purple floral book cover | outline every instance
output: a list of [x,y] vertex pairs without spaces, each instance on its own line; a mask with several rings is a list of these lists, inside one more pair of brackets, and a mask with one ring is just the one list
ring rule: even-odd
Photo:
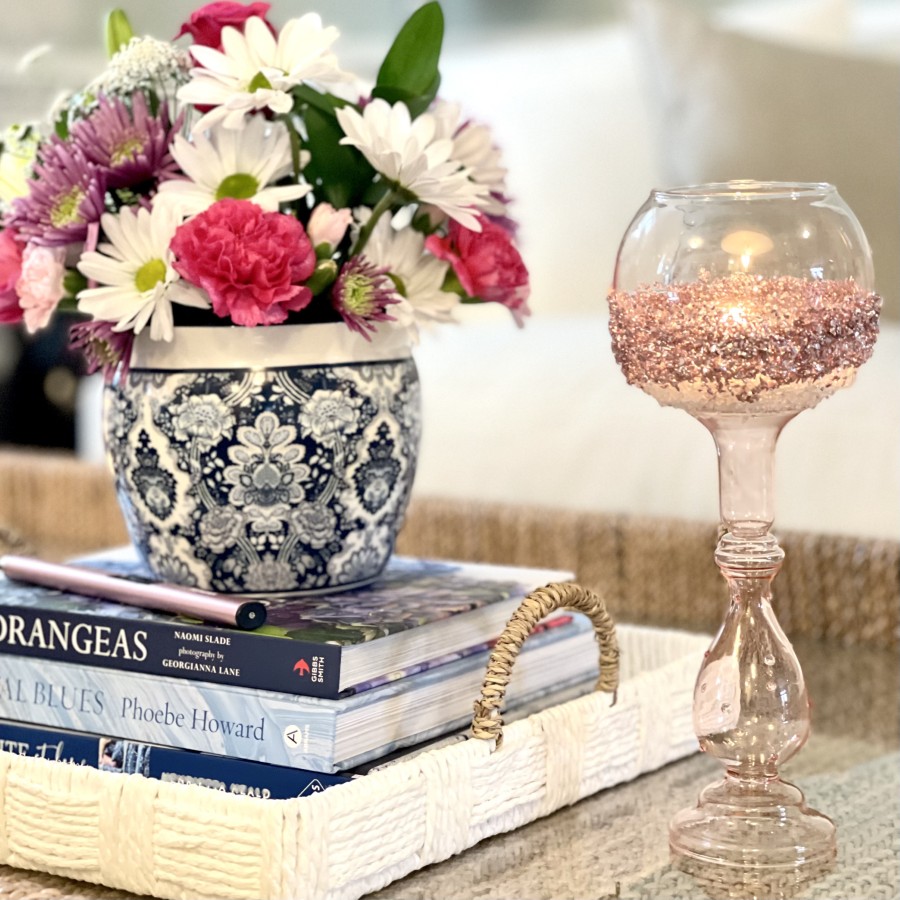
[[[266,625],[252,633],[277,635],[303,641],[350,645],[366,642],[514,599],[522,600],[533,589],[551,581],[564,581],[572,578],[571,572],[393,556],[382,574],[369,585],[348,591],[264,598],[268,609]],[[129,549],[81,560],[79,564],[94,566],[116,575],[150,580],[149,572]],[[84,602],[85,610],[141,619],[172,619],[169,614],[90,599]],[[65,608],[71,609],[72,595],[65,595]]]

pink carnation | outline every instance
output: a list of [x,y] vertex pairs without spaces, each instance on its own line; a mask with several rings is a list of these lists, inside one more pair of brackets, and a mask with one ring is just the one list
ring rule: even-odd
[[66,247],[47,247],[28,242],[22,254],[22,270],[16,286],[27,330],[32,333],[46,326],[50,320],[65,292],[64,286]]
[[[208,4],[193,12],[188,22],[184,23],[175,39],[189,33],[196,44],[221,49],[221,32],[227,25],[242,31],[246,20],[254,16],[264,20],[270,8],[270,4],[265,2],[254,2],[247,5],[226,0],[221,0]],[[275,30],[271,24],[266,22],[271,31],[275,34]]]
[[23,243],[16,239],[16,232],[12,229],[0,230],[0,323],[7,324],[16,323],[22,320],[23,314],[16,289],[16,284],[21,274]]
[[311,290],[301,284],[313,274],[316,262],[314,249],[301,223],[295,217],[275,212],[265,212],[251,201],[226,198],[219,201],[178,228],[170,245],[175,257],[174,268],[190,283],[206,291],[216,314],[224,318],[230,317],[235,324],[248,326],[278,324],[286,319],[289,311],[298,311],[307,306],[312,298]]
[[498,224],[482,216],[480,220],[482,231],[478,232],[468,229],[452,219],[447,237],[432,235],[426,239],[425,246],[436,257],[450,263],[461,285],[469,296],[480,300],[499,303],[510,309],[517,323],[522,326],[523,318],[530,313],[526,302],[530,292],[528,272],[518,251],[513,244],[511,235]]

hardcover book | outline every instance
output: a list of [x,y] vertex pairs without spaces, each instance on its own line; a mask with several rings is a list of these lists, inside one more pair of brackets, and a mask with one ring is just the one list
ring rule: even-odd
[[[192,784],[223,792],[266,799],[285,799],[307,796],[406,760],[421,753],[466,740],[468,728],[406,747],[342,772],[324,773],[254,761],[237,759],[199,751],[185,750],[103,735],[0,719],[0,751],[90,767],[113,773],[134,774],[171,782]],[[541,693],[505,712],[505,724],[591,692],[596,679],[589,677],[562,688]]]
[[266,799],[285,799],[317,793],[333,785],[351,780],[354,775],[342,773],[328,774],[193,751],[167,747],[102,735],[76,732],[65,729],[36,726],[0,719],[0,750],[18,755],[38,757],[123,774],[134,774],[165,781],[193,784],[224,792]]
[[[429,661],[488,643],[497,638],[510,616],[529,592],[550,582],[571,580],[572,574],[564,571],[393,557],[384,573],[372,584],[353,591],[298,597],[267,598],[267,624],[252,632],[10,580],[0,575],[0,653],[82,663],[86,665],[333,699],[412,672]],[[80,562],[123,577],[140,579],[149,577],[130,548],[95,556]]]
[[[335,700],[240,687],[21,656],[5,658],[0,685],[0,718],[85,732],[113,734],[126,739],[323,772],[344,770],[467,725],[485,673],[488,651],[484,649],[419,673]],[[598,653],[591,622],[579,613],[564,623],[532,635],[522,649],[506,696],[511,709],[548,692],[597,675]]]

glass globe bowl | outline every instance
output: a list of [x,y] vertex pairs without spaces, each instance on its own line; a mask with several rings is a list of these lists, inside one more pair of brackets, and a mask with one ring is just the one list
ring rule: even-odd
[[873,291],[873,270],[868,242],[855,216],[831,184],[737,182],[654,191],[629,224],[620,246],[609,300],[612,349],[626,379],[665,405],[685,410],[705,425],[715,440],[719,461],[720,516],[724,530],[714,556],[728,584],[731,602],[721,627],[701,665],[694,692],[694,725],[701,747],[725,766],[725,777],[704,790],[696,807],[679,812],[670,823],[669,841],[676,858],[715,867],[768,872],[813,871],[835,857],[835,827],[829,818],[807,807],[801,791],[780,779],[777,769],[804,745],[810,730],[809,700],[799,662],[773,611],[771,585],[785,555],[769,531],[774,518],[774,449],[779,434],[790,418],[853,382],[858,369],[874,351],[881,300]]
[[832,185],[732,182],[654,192],[630,223],[619,250],[610,300],[610,328],[616,358],[626,377],[665,405],[680,407],[697,416],[724,412],[760,414],[800,412],[852,381],[858,366],[870,356],[877,335],[880,300],[873,292],[874,276],[867,240],[855,216]]

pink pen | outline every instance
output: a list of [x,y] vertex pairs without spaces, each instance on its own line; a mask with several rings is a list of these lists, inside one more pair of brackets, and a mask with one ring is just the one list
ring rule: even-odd
[[258,628],[265,623],[266,607],[263,602],[232,598],[226,595],[186,588],[171,584],[136,581],[73,565],[50,563],[34,558],[11,555],[0,556],[0,567],[8,578],[98,598],[111,600],[130,605],[169,612],[233,626],[247,630]]

